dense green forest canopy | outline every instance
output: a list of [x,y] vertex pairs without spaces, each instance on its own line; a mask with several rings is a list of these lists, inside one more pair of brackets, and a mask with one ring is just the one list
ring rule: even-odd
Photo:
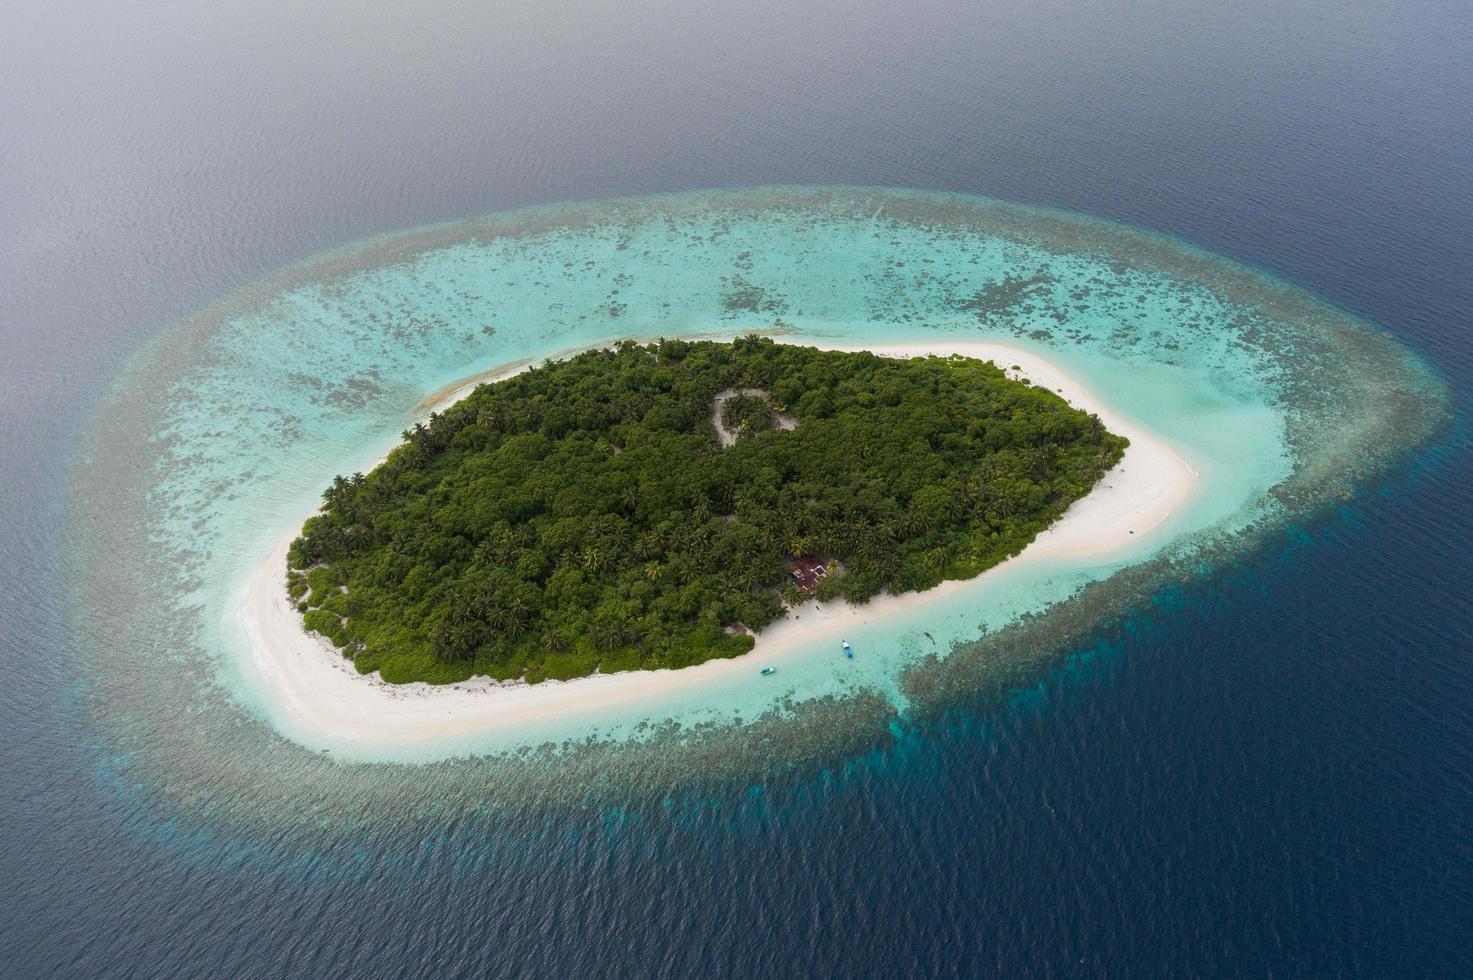
[[[1120,459],[1127,441],[1052,393],[1006,377],[995,365],[958,356],[897,360],[866,353],[824,351],[751,337],[728,343],[669,340],[589,351],[485,386],[404,435],[404,441],[372,473],[337,478],[289,551],[288,587],[309,628],[331,639],[363,672],[378,670],[386,680],[446,682],[480,674],[533,681],[639,668],[680,667],[749,650],[752,636],[799,599],[787,559],[811,555],[831,564],[817,596],[865,601],[881,590],[900,593],[970,577],[1018,552]],[[717,439],[715,398],[728,394],[720,421],[742,431],[725,449]]]

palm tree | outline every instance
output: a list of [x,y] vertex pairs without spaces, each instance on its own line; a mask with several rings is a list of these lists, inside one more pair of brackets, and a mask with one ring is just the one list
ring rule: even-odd
[[951,500],[948,508],[951,519],[956,522],[960,522],[966,519],[974,505],[968,494],[964,492],[955,495]]
[[910,509],[901,520],[901,527],[907,535],[917,535],[929,530],[929,520],[923,513]]
[[698,569],[705,567],[711,551],[709,539],[703,535],[692,537],[685,549],[685,553],[691,565]]
[[601,617],[590,625],[591,638],[596,649],[605,652],[609,652],[619,647],[622,642],[623,632],[620,621]]
[[469,659],[483,642],[482,628],[479,624],[455,622],[454,619],[440,623],[432,632],[431,639],[435,652],[442,660],[459,661]]
[[839,551],[831,525],[824,523],[815,526],[809,536],[809,554],[831,554]]
[[456,593],[451,596],[449,607],[449,621],[451,625],[462,626],[474,623],[486,622],[485,609],[488,600],[483,593],[460,594]]
[[605,554],[595,545],[590,545],[583,550],[582,561],[585,568],[595,575],[600,574],[608,568],[610,562]]
[[530,616],[530,611],[524,601],[519,597],[513,596],[502,609],[504,624],[503,629],[508,635],[516,637],[526,633]]

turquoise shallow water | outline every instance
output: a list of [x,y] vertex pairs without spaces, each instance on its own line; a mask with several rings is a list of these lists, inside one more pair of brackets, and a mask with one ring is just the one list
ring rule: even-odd
[[[792,739],[797,756],[885,732],[888,721],[1003,681],[1023,666],[1046,663],[1063,638],[1120,611],[1154,581],[1204,564],[1268,527],[1324,506],[1430,432],[1445,406],[1439,380],[1387,336],[1283,283],[1157,235],[1072,215],[959,196],[855,189],[777,189],[626,200],[532,210],[414,231],[351,247],[286,271],[180,325],[138,356],[98,410],[73,497],[78,547],[95,557],[73,594],[79,625],[108,635],[90,648],[100,662],[93,703],[128,752],[122,758],[190,799],[189,779],[226,753],[239,781],[268,770],[322,788],[344,779],[378,793],[366,770],[338,769],[324,785],[308,752],[328,746],[338,758],[426,761],[453,756],[490,756],[535,781],[572,779],[579,753],[608,753],[629,740],[719,754],[740,772],[733,730],[754,724]],[[837,670],[830,637],[784,662],[779,684],[743,677],[629,705],[409,750],[363,749],[294,728],[248,670],[236,612],[245,583],[271,549],[299,525],[333,475],[370,468],[438,390],[498,366],[626,337],[739,334],[753,330],[801,341],[859,344],[1000,341],[1037,352],[1076,378],[1120,414],[1171,441],[1201,475],[1198,493],[1165,523],[1107,560],[1052,560],[1016,567],[866,629],[861,657]],[[517,753],[557,751],[538,773]]]
[[[1473,977],[1473,4],[1371,0],[1335,10],[1319,2],[235,5],[148,3],[7,5],[4,167],[0,169],[0,962],[7,977]],[[907,712],[862,694],[786,713],[780,723],[646,735],[652,750],[574,745],[545,757],[342,765],[281,737],[240,704],[206,602],[266,528],[245,528],[244,503],[276,521],[320,489],[269,458],[302,438],[249,418],[252,406],[325,414],[274,375],[342,376],[284,356],[289,343],[320,350],[321,339],[264,328],[253,368],[248,335],[226,323],[288,291],[498,229],[518,240],[537,230],[522,217],[399,234],[432,223],[553,202],[726,186],[872,184],[982,194],[1079,210],[1180,236],[1284,277],[1360,318],[1170,240],[1025,209],[913,195],[900,223],[930,227],[933,252],[950,252],[953,228],[980,225],[1017,246],[1106,256],[1112,276],[1153,268],[1262,315],[1261,325],[1211,323],[1259,351],[1276,394],[1242,404],[1283,418],[1293,477],[1267,504],[1276,513],[1229,540],[1202,540],[1195,560],[1147,559],[1053,608],[895,676]],[[237,380],[209,413],[271,477],[207,488],[238,470],[153,438],[183,412],[184,389],[214,372]],[[771,193],[555,208],[578,228],[636,213],[751,212]],[[389,437],[414,394],[367,398],[362,436],[322,446],[324,476],[376,438]],[[1366,324],[1383,325],[1450,379],[1459,422],[1399,466],[1400,447],[1420,440],[1445,389]],[[383,384],[430,385],[421,343],[396,341]],[[220,514],[189,539],[191,515],[146,498],[166,479]],[[926,317],[982,327],[966,295],[920,305]],[[391,240],[307,262],[323,250],[393,232]],[[875,214],[830,201],[806,209],[853,219]],[[869,298],[839,297],[864,322]]]

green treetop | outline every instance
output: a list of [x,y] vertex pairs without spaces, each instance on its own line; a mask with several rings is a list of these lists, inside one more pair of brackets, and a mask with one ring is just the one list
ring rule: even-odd
[[[897,594],[972,576],[1020,551],[1119,460],[1127,442],[1050,392],[1008,379],[992,364],[956,356],[904,360],[786,345],[755,337],[728,343],[667,341],[590,351],[477,389],[462,401],[420,425],[371,473],[336,479],[290,549],[288,584],[309,628],[331,639],[364,672],[378,670],[385,680],[447,682],[479,674],[533,681],[639,668],[680,667],[745,652],[759,631],[796,599],[787,559],[812,555],[834,567],[818,593],[863,602],[883,589]],[[712,421],[716,397],[728,389],[757,393],[727,394],[718,421],[739,439],[723,449]]]

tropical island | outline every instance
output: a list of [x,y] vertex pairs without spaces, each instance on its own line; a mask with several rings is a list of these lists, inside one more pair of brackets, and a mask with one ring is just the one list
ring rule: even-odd
[[377,671],[385,681],[447,683],[479,675],[528,681],[690,665],[751,650],[753,635],[807,597],[863,603],[878,594],[926,590],[948,579],[968,579],[1020,552],[1119,461],[1128,442],[1048,390],[1012,378],[992,363],[959,355],[900,358],[788,345],[752,336],[731,342],[622,342],[487,384],[418,426],[371,473],[337,478],[288,551],[287,586],[306,627],[337,645],[361,673]]

